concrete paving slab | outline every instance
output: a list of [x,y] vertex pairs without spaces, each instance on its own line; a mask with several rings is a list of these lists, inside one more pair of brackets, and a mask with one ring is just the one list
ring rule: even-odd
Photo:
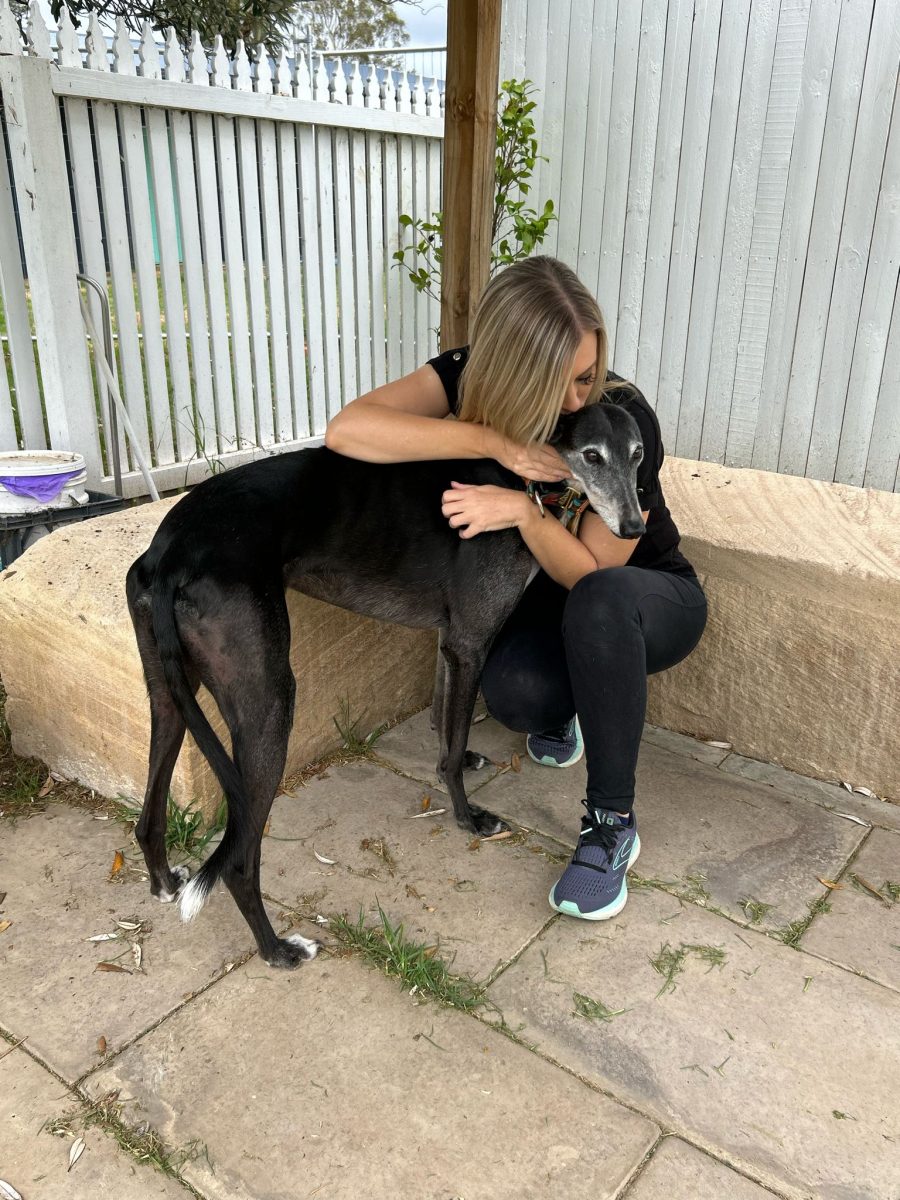
[[876,829],[870,835],[842,879],[844,887],[829,894],[831,910],[814,920],[800,942],[804,949],[863,974],[900,992],[900,902],[880,901],[853,880],[855,875],[880,892],[889,881],[900,887],[900,835]]
[[802,776],[776,765],[730,753],[721,763],[721,769],[727,773],[765,784],[788,794],[809,799],[831,811],[850,814],[872,825],[900,831],[900,804],[855,792],[849,792],[838,783],[831,783]]
[[741,1200],[765,1200],[775,1194],[701,1151],[674,1137],[667,1137],[662,1141],[648,1164],[634,1184],[627,1191],[623,1200]]
[[74,1139],[51,1135],[40,1128],[48,1119],[70,1112],[78,1103],[76,1096],[68,1097],[59,1081],[23,1052],[14,1052],[0,1061],[0,1178],[15,1188],[25,1200],[96,1200],[97,1196],[115,1196],[135,1200],[188,1200],[190,1194],[182,1184],[123,1152],[112,1138],[97,1127],[78,1132],[87,1146],[69,1172],[68,1158]]
[[[744,923],[748,918],[743,902],[749,898],[771,907],[758,919],[759,928],[778,928],[806,916],[808,903],[826,890],[816,877],[835,878],[865,834],[865,829],[802,799],[796,799],[759,784],[734,778],[713,767],[644,742],[637,771],[637,813],[643,851],[635,869],[640,876],[674,882],[680,891],[694,900],[718,908]],[[518,775],[509,772],[490,782],[479,796],[479,802],[510,820],[572,846],[578,831],[587,775],[582,764],[559,772],[526,761]]]
[[[478,841],[457,826],[451,808],[436,817],[422,816],[423,785],[367,761],[341,767],[329,767],[325,777],[315,778],[293,795],[278,798],[273,807],[268,836],[263,841],[262,877],[265,894],[310,915],[344,913],[354,920],[362,909],[368,921],[377,921],[379,903],[394,924],[401,919],[409,939],[440,943],[442,957],[453,958],[453,971],[483,979],[502,961],[508,961],[553,916],[546,897],[562,868],[540,852],[537,843],[517,844],[518,840]],[[439,793],[431,799],[435,811],[449,804]],[[335,863],[318,862],[315,852]]]
[[699,739],[646,723],[643,730],[642,743],[656,746],[661,749],[668,750],[710,765],[717,766],[730,755],[730,749],[719,746],[713,746]]
[[[439,752],[438,738],[430,726],[430,708],[420,712],[380,737],[375,746],[376,757],[392,766],[403,774],[423,782],[439,792],[446,793],[446,786],[437,779],[436,768]],[[525,754],[524,735],[511,732],[488,716],[472,725],[467,747],[492,761],[477,771],[465,772],[466,792],[470,795],[497,774],[500,762],[509,761],[513,753]],[[475,718],[479,717],[485,711],[483,704],[476,707]]]
[[[3,984],[0,994],[0,1024],[17,1038],[27,1036],[29,1049],[70,1082],[99,1064],[98,1039],[104,1037],[109,1053],[124,1045],[222,972],[225,965],[253,948],[253,939],[228,895],[217,893],[204,920],[216,922],[217,938],[203,937],[200,926],[183,926],[176,904],[163,905],[151,896],[133,847],[126,864],[111,882],[109,876],[116,850],[129,845],[129,837],[119,823],[95,821],[88,813],[53,804],[44,812],[5,828],[0,843],[0,891],[6,892],[3,917],[13,923],[2,936]],[[115,960],[130,971],[134,966],[130,945],[136,936],[142,947],[141,971],[133,974],[95,970],[98,963]],[[143,924],[145,932],[120,930],[116,920]],[[89,937],[117,932],[121,940],[93,943]]]
[[147,1120],[166,1142],[182,1144],[196,1138],[207,1147],[212,1168],[200,1158],[185,1166],[184,1176],[211,1200],[255,1200],[314,1196],[319,1200],[343,1197],[490,1200],[503,1196],[600,1200],[615,1196],[659,1135],[654,1124],[603,1096],[467,1015],[411,999],[395,982],[351,959],[320,959],[292,973],[271,972],[252,959],[131,1047],[88,1085],[93,1093],[119,1088],[135,1100],[124,1119]]
[[[670,896],[650,891],[633,895],[620,917],[600,928],[566,918],[555,923],[491,986],[489,993],[513,1029],[522,1024],[520,1036],[559,1062],[761,1182],[790,1196],[826,1200],[895,1200],[900,1192],[900,1114],[894,1101],[900,1070],[900,1044],[896,1039],[900,1002],[895,993],[690,904],[674,911]],[[673,990],[660,994],[666,980],[652,965],[664,949],[686,953]],[[576,993],[624,1012],[605,1021],[576,1015]],[[704,959],[708,947],[719,948],[725,957],[719,968]]]

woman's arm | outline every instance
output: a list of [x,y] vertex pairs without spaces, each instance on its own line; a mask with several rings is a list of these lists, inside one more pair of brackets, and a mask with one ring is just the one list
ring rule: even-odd
[[450,414],[447,396],[436,370],[428,364],[394,382],[381,386],[351,402],[333,417],[326,428],[325,445],[337,453],[367,462],[382,463],[444,459],[490,458],[525,478],[553,482],[565,479],[569,471],[555,450],[544,445],[521,446],[480,423],[444,420]]

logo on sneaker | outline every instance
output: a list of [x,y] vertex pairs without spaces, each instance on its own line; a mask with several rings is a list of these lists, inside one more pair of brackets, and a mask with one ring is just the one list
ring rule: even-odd
[[633,838],[620,845],[612,865],[614,871],[627,866],[631,848],[633,845]]

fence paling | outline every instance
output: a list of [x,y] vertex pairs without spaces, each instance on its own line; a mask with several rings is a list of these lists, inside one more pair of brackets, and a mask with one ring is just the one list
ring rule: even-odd
[[220,115],[215,122],[215,142],[219,166],[220,203],[223,211],[223,228],[233,372],[236,436],[235,449],[256,442],[256,430],[244,256],[239,205],[235,202],[240,195],[236,143],[236,119]]
[[325,351],[322,318],[322,280],[320,268],[320,241],[319,200],[316,176],[316,132],[313,127],[302,126],[297,129],[299,182],[301,199],[301,231],[303,250],[302,267],[306,301],[307,327],[310,433],[314,434],[324,431],[327,420]]
[[355,322],[353,221],[352,216],[352,187],[349,134],[342,130],[335,130],[333,136],[335,207],[340,216],[335,223],[338,296],[338,326],[340,334],[341,395],[343,404],[348,403],[359,394],[357,372],[357,344]]
[[384,225],[386,232],[386,277],[385,284],[387,339],[387,377],[392,380],[402,375],[401,348],[401,310],[403,286],[402,274],[393,257],[400,247],[401,241],[398,217],[400,213],[399,200],[399,137],[392,136],[384,138],[383,149],[383,189]]
[[[416,339],[416,307],[419,299],[416,294],[401,293],[401,371],[404,375],[414,370],[417,366],[415,343]],[[399,149],[399,197],[400,213],[415,216],[415,181],[413,175],[413,149],[411,139],[401,135],[398,139]]]
[[385,252],[383,198],[383,146],[381,137],[368,136],[366,140],[369,185],[367,189],[369,208],[368,236],[369,240],[368,260],[370,271],[369,289],[371,298],[369,335],[372,348],[372,387],[378,387],[386,382],[386,362],[385,313],[386,296],[385,281]]
[[366,137],[363,133],[352,133],[350,144],[350,169],[352,184],[353,244],[353,259],[355,294],[354,310],[356,319],[355,340],[357,351],[357,395],[370,391],[373,386],[373,354],[371,328],[373,297],[371,291],[371,242],[369,234],[370,212],[368,199],[370,190],[367,166]]
[[259,121],[257,127],[259,155],[264,274],[263,283],[267,288],[270,361],[273,407],[273,432],[275,442],[291,441],[295,433],[292,408],[284,282],[284,251],[282,239],[279,204],[280,196],[277,133],[273,122]]
[[[333,130],[320,128],[316,132],[316,155],[320,194],[320,263],[322,280],[321,311],[325,349],[325,372],[324,383],[326,406],[326,420],[331,418],[341,406],[340,333],[338,322],[337,301],[338,296],[335,236],[335,224],[343,224],[340,220],[335,221],[336,208],[334,174]],[[323,432],[324,427],[315,426],[314,433]]]
[[303,277],[300,251],[301,247],[299,189],[295,135],[292,128],[282,125],[277,127],[279,164],[280,206],[282,228],[283,264],[287,327],[293,334],[285,339],[288,350],[291,406],[293,417],[293,436],[300,438],[309,436],[310,426],[306,347],[307,325],[304,315]]

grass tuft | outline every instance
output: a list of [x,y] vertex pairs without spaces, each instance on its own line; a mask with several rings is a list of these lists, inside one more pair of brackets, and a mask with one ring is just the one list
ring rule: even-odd
[[684,969],[684,965],[689,955],[693,954],[707,964],[710,971],[715,967],[721,968],[727,960],[727,956],[723,948],[710,945],[690,944],[681,943],[676,949],[666,942],[660,949],[656,957],[650,961],[655,970],[664,977],[664,982],[657,995],[657,999],[668,991],[674,992],[676,986],[675,979]]
[[201,858],[211,839],[224,829],[227,815],[227,804],[223,798],[213,822],[207,825],[203,812],[192,805],[182,808],[175,803],[170,794],[167,801],[167,815],[165,841],[167,852],[175,851],[197,858]]
[[363,736],[359,731],[359,727],[362,717],[351,721],[349,699],[345,697],[340,703],[341,710],[340,719],[336,716],[332,718],[336,728],[341,738],[341,749],[346,752],[362,756],[367,755],[385,730],[386,726],[378,726],[368,734]]
[[820,914],[829,912],[832,908],[830,903],[824,895],[808,903],[808,915],[791,923],[779,930],[773,931],[772,935],[794,949],[799,949],[800,940],[815,917]]
[[615,1017],[624,1013],[627,1009],[612,1010],[602,1002],[577,992],[573,992],[573,1001],[575,1014],[590,1020],[597,1020],[610,1021]]
[[387,915],[379,904],[380,925],[367,926],[362,910],[356,923],[343,916],[333,917],[329,925],[342,946],[359,952],[372,965],[400,981],[405,988],[455,1008],[470,1012],[486,1004],[484,988],[472,981],[451,973],[446,963],[437,956],[437,946],[428,946],[408,940],[403,924],[392,925]]
[[753,925],[760,922],[775,906],[771,904],[760,901],[747,897],[739,902],[745,914]]

